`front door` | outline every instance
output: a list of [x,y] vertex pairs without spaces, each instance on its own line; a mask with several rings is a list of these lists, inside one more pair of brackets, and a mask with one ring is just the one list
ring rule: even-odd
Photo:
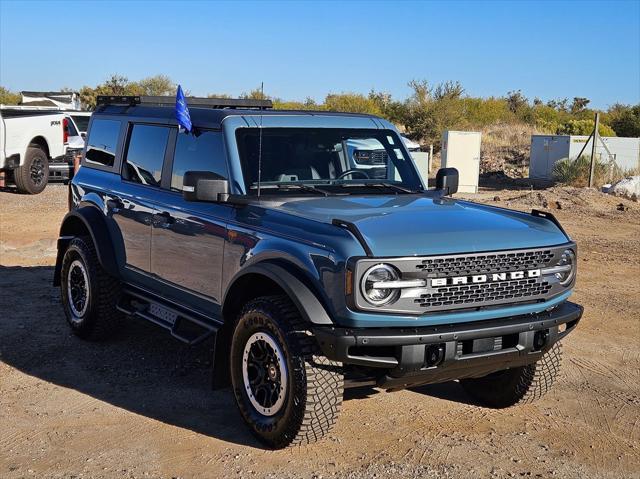
[[227,220],[231,212],[231,207],[223,204],[195,202],[186,202],[182,196],[182,182],[185,171],[211,171],[224,177],[228,177],[221,132],[204,130],[195,135],[181,132],[177,133],[173,155],[168,160],[170,164],[166,168],[170,174],[170,180],[166,180],[159,203],[163,205],[156,213],[154,218],[151,239],[151,270],[154,275],[180,289],[184,289],[218,305],[221,301],[221,283]]

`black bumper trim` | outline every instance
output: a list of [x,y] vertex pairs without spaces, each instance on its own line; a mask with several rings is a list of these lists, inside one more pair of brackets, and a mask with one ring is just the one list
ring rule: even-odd
[[[330,359],[351,365],[386,369],[376,382],[383,387],[405,387],[412,385],[485,375],[493,371],[529,364],[537,360],[558,341],[574,329],[583,314],[582,306],[569,302],[565,302],[550,311],[534,314],[467,323],[415,328],[377,328],[357,329],[330,327],[314,327],[313,331],[324,354]],[[502,338],[494,343],[499,345],[503,337],[512,337],[514,342],[498,349],[478,352],[463,350],[464,342],[489,338]],[[443,355],[436,365],[428,366],[425,361],[428,345],[442,345]],[[542,346],[536,346],[534,342],[538,331],[546,331],[546,340]],[[376,354],[377,350],[386,354]],[[567,326],[561,331],[562,324]]]

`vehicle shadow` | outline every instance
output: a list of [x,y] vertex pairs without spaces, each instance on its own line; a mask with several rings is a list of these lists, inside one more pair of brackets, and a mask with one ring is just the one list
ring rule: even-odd
[[[175,426],[233,443],[260,448],[264,447],[250,433],[239,415],[230,389],[211,390],[211,375],[213,340],[190,348],[177,341],[160,329],[145,322],[128,319],[117,337],[105,342],[90,342],[81,340],[72,334],[66,323],[60,301],[58,288],[52,287],[53,267],[10,267],[0,266],[0,361],[24,373],[50,383],[75,390],[123,409]],[[461,387],[454,382],[411,389],[418,393],[471,404]],[[380,394],[380,390],[368,387],[345,390],[345,401],[365,399]]]
[[410,388],[410,391],[436,398],[458,403],[481,407],[482,405],[469,396],[458,382],[453,381],[443,383],[431,384]]
[[3,186],[1,187],[0,188],[0,192],[4,193],[19,194],[23,194],[14,186]]
[[244,424],[238,412],[230,389],[212,390],[211,364],[213,342],[209,341],[195,347],[189,347],[177,341],[160,329],[141,321],[128,320],[116,338],[105,342],[88,342],[75,337],[67,326],[59,297],[59,289],[52,287],[53,267],[12,267],[0,266],[0,361],[29,375],[60,386],[78,391],[123,409],[163,422],[226,441],[261,448],[261,444],[254,438]]

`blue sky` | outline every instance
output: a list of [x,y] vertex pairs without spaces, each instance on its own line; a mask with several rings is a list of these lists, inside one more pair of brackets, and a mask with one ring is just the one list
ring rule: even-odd
[[404,99],[409,93],[408,80],[423,79],[433,82],[457,79],[471,96],[498,96],[519,88],[526,96],[546,99],[582,96],[592,99],[592,106],[605,108],[614,102],[640,103],[640,0],[619,2],[263,2],[246,3],[180,2],[17,2],[0,0],[0,84],[13,90],[55,90],[64,86],[75,88],[101,83],[110,73],[119,73],[133,80],[159,73],[167,74],[195,95],[224,92],[236,95],[254,88],[264,81],[266,93],[286,99],[323,98],[328,92],[366,92],[374,88]]

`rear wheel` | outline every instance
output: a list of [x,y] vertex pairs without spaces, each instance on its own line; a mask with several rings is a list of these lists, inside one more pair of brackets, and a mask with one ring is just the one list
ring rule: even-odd
[[536,401],[548,392],[559,376],[562,359],[562,344],[558,342],[535,363],[525,366],[497,372],[484,377],[460,380],[461,385],[470,396],[479,402],[487,406],[497,408],[504,408],[519,404],[526,404]]
[[341,364],[329,360],[319,352],[317,344],[295,306],[286,296],[269,296],[256,299],[247,304],[239,317],[232,340],[230,364],[233,389],[241,415],[256,436],[270,447],[281,448],[291,445],[314,442],[328,433],[335,423],[341,407],[343,391],[343,377]]
[[48,183],[49,171],[48,159],[46,153],[39,147],[31,146],[27,148],[24,163],[14,171],[14,180],[17,188],[21,193],[36,194],[42,192]]
[[90,239],[86,237],[72,239],[63,257],[61,272],[61,299],[68,322],[75,334],[85,339],[97,340],[106,339],[116,330],[122,316],[116,307],[120,291],[120,282],[106,273],[99,263],[95,249]]

